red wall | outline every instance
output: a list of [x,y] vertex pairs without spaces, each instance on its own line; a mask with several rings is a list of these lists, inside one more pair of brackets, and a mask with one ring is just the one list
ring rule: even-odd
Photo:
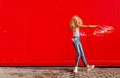
[[[120,1],[118,0],[41,0],[0,0],[0,65],[3,66],[44,66],[42,65],[49,66],[72,66],[74,65],[75,57],[75,51],[71,42],[72,33],[69,30],[69,22],[70,18],[74,15],[78,15],[79,16],[83,19],[84,24],[91,24],[106,25],[110,25],[114,27],[115,31],[111,34],[107,34],[101,37],[91,35],[91,33],[95,30],[93,29],[81,29],[84,31],[89,35],[86,37],[82,37],[81,40],[84,50],[86,58],[89,64],[102,65],[120,65],[120,59],[119,55],[120,49],[119,50],[120,38],[120,21]],[[82,63],[80,60],[80,65],[82,65]]]

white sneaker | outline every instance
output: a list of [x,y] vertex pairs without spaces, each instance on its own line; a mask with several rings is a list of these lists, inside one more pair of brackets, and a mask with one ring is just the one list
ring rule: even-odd
[[93,65],[89,66],[87,66],[86,69],[88,72],[92,69],[94,69],[95,66]]
[[79,72],[78,71],[78,67],[75,67],[73,71],[75,73]]
[[75,73],[76,73],[79,71],[77,70],[72,71]]

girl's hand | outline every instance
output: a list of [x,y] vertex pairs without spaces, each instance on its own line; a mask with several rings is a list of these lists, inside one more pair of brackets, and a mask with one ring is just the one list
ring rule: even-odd
[[96,28],[100,29],[104,28],[103,27],[99,25],[98,24]]

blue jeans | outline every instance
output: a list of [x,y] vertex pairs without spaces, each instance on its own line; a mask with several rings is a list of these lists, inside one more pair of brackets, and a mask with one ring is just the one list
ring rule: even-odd
[[84,54],[81,43],[80,42],[80,38],[78,37],[73,37],[72,39],[73,45],[76,50],[76,55],[75,66],[78,66],[79,61],[80,57],[82,57],[82,61],[84,64],[84,66],[87,66],[88,65],[86,61],[86,59],[84,55]]

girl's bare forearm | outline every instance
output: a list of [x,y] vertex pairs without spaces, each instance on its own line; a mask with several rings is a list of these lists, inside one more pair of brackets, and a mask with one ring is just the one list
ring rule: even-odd
[[84,28],[96,28],[100,25],[79,25],[79,27]]

